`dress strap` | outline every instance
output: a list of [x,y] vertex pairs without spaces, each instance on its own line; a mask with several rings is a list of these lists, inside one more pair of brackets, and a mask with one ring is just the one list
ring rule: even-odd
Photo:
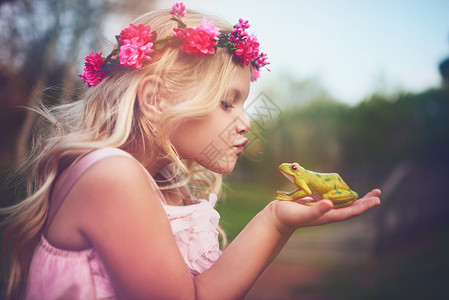
[[[51,223],[64,200],[81,175],[96,163],[107,157],[118,156],[122,156],[131,158],[135,160],[133,156],[127,152],[117,148],[100,148],[102,149],[95,150],[82,157],[73,167],[69,174],[56,193],[53,198],[54,203],[51,206],[47,219],[45,230],[46,231]],[[151,185],[158,195],[162,203],[165,204],[165,200],[159,188],[152,177],[144,167],[139,163],[147,176]]]

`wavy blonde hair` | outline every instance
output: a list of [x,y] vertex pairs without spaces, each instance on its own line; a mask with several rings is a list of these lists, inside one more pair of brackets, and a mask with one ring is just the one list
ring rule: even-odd
[[[183,53],[177,48],[168,47],[160,51],[155,51],[151,62],[138,69],[117,70],[108,75],[98,86],[89,89],[82,99],[73,103],[61,105],[51,108],[39,105],[35,109],[41,116],[35,130],[31,150],[23,170],[32,176],[28,178],[28,197],[16,205],[0,210],[7,216],[3,224],[8,225],[5,235],[5,247],[10,253],[10,268],[7,295],[7,299],[17,299],[23,297],[29,267],[34,249],[39,241],[49,210],[52,187],[59,173],[82,156],[92,150],[105,147],[116,147],[132,153],[143,153],[142,157],[136,157],[144,166],[154,159],[157,151],[162,150],[169,159],[187,176],[189,183],[201,190],[203,194],[221,192],[221,176],[211,172],[193,162],[186,162],[181,160],[168,138],[168,134],[182,119],[202,116],[212,111],[219,103],[226,92],[227,84],[241,65],[234,62],[231,55],[221,48],[217,49],[217,53],[208,57],[197,57]],[[157,87],[172,99],[177,99],[176,103],[164,109],[157,124],[153,123],[141,113],[136,97],[138,84],[148,74],[154,74],[162,78],[163,86]],[[150,25],[160,38],[172,35],[174,24],[167,9],[144,14],[132,23]],[[189,27],[198,26],[204,15],[191,11],[182,19]],[[222,33],[230,33],[232,26],[221,20],[208,16],[208,20],[213,19]]]

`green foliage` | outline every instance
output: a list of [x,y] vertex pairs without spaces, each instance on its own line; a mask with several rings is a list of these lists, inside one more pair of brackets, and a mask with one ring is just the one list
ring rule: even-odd
[[247,184],[242,186],[237,184],[233,184],[232,187],[224,187],[224,200],[218,203],[218,210],[221,216],[221,224],[229,240],[234,239],[237,235],[255,215],[265,207],[271,199],[275,197],[275,193],[271,190],[256,183],[252,184]]
[[246,178],[239,173],[247,174],[252,170],[252,180],[260,180],[269,185],[279,181],[273,174],[277,173],[276,167],[281,163],[296,161],[309,169],[320,171],[341,171],[369,164],[390,167],[400,161],[409,160],[426,160],[438,158],[448,162],[449,143],[449,94],[442,90],[434,89],[417,94],[405,93],[394,96],[373,95],[356,106],[352,107],[331,100],[313,101],[309,105],[286,111],[277,119],[273,120],[261,134],[263,139],[249,145],[246,156],[242,158],[236,171],[238,180]]
[[445,116],[449,111],[449,96],[441,90],[431,90],[420,94],[406,94],[400,95],[393,99],[376,95],[354,108],[354,112],[348,116],[348,122],[354,125],[347,136],[348,142],[360,141],[354,144],[355,147],[346,149],[348,156],[362,162],[365,157],[378,161],[391,162],[407,159],[429,159],[435,154],[441,155],[449,149],[449,135],[447,130],[449,123]]

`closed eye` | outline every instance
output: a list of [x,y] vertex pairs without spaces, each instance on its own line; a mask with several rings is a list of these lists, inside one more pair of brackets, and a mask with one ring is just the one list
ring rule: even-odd
[[232,104],[225,101],[221,101],[221,104],[224,110],[227,110],[231,108],[235,108],[234,107]]

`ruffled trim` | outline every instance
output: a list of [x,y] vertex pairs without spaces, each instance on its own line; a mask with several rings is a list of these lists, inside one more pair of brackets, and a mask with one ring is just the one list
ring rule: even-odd
[[115,297],[115,292],[113,287],[109,276],[101,259],[96,251],[92,251],[91,255],[89,257],[89,265],[94,283],[95,289],[96,299],[105,299],[111,297]]
[[41,249],[50,254],[56,256],[65,257],[78,258],[82,257],[83,258],[90,255],[94,248],[90,248],[78,251],[61,249],[54,246],[50,244],[43,234],[42,233],[40,241]]
[[218,232],[218,227],[220,216],[217,211],[213,208],[217,199],[215,194],[209,195],[209,201],[205,200],[199,200],[199,203],[187,206],[164,206],[171,225],[172,231],[177,244],[186,264],[191,272],[192,276],[195,276],[210,268],[221,255],[221,250],[219,249]]
[[[43,234],[41,238],[39,245],[34,255],[30,273],[31,275],[30,284],[37,282],[38,287],[32,286],[33,290],[41,288],[40,282],[51,281],[47,284],[53,285],[55,279],[58,284],[58,289],[63,291],[66,286],[67,290],[75,286],[83,287],[85,293],[90,290],[95,294],[95,299],[104,299],[109,298],[111,299],[115,297],[115,292],[107,272],[101,259],[97,252],[94,248],[88,248],[81,251],[60,249],[50,244]],[[83,296],[75,297],[69,299],[91,299],[92,295],[87,298]],[[73,273],[68,278],[66,272]],[[44,273],[40,272],[44,269]],[[41,297],[41,292],[38,292]]]

